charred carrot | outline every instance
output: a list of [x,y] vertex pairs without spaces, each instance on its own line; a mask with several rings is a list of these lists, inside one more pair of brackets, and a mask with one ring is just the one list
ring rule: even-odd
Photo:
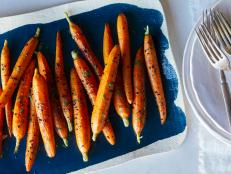
[[124,88],[128,103],[132,105],[133,97],[132,76],[131,58],[130,55],[130,43],[128,25],[126,16],[122,13],[121,12],[118,16],[117,21],[117,30],[119,45],[120,45],[122,64],[122,72],[123,78]]
[[67,21],[68,21],[69,26],[72,37],[81,51],[84,56],[91,65],[99,79],[100,79],[103,73],[103,69],[98,59],[91,48],[89,43],[88,43],[87,39],[79,26],[73,23],[70,19],[67,13],[65,13]]
[[140,137],[142,130],[143,130],[146,118],[146,103],[145,84],[145,75],[144,66],[145,68],[144,55],[143,48],[141,48],[137,51],[134,66],[133,78],[134,88],[134,97],[132,113],[132,122],[133,128],[137,138],[137,142],[140,143]]
[[58,92],[59,97],[63,113],[67,123],[69,131],[71,132],[72,130],[72,124],[73,112],[73,108],[71,98],[71,96],[67,80],[65,75],[63,58],[62,49],[62,45],[61,36],[60,32],[57,32],[56,43],[56,51],[55,70],[55,76]]
[[111,145],[115,145],[116,141],[116,140],[113,128],[110,121],[109,120],[108,118],[105,122],[104,126],[102,132],[103,130],[103,133],[107,140]]
[[40,33],[40,29],[38,27],[36,33],[28,42],[27,42],[18,58],[16,63],[4,89],[0,97],[0,108],[4,107],[6,103],[10,100],[21,78],[23,74],[31,60],[33,54],[37,46],[38,42],[38,38]]
[[[3,125],[4,121],[4,109],[2,108],[0,108],[0,159],[2,157],[3,153],[3,143],[4,137],[3,133],[4,123]],[[2,92],[2,90],[0,86],[0,95]]]
[[47,61],[45,57],[42,52],[38,52],[37,56],[39,72],[44,78],[46,80],[48,87],[50,102],[50,104],[52,112],[52,116],[54,124],[54,127],[57,134],[63,141],[66,147],[67,145],[68,147],[68,130],[65,118],[64,118],[58,97],[56,86],[53,78],[51,70]]
[[32,88],[34,96],[35,105],[38,122],[44,145],[47,155],[51,158],[55,156],[56,152],[56,148],[52,120],[51,109],[49,100],[48,89],[46,82],[42,75],[40,75],[37,68],[36,68],[34,73],[33,80]]
[[84,90],[80,80],[74,68],[72,68],[70,74],[70,79],[72,95],[73,106],[74,114],[74,125],[76,141],[78,147],[83,157],[83,161],[88,161],[88,152],[90,148],[91,143],[90,130],[90,121],[87,104],[85,99]]
[[[10,76],[10,53],[7,40],[5,40],[4,43],[4,45],[2,49],[1,56],[1,79],[3,91],[5,89],[6,85],[7,82]],[[5,106],[5,114],[7,126],[10,137],[12,136],[12,119],[13,115],[12,110],[12,99],[9,99],[8,103]]]
[[114,85],[116,78],[120,57],[120,50],[118,45],[116,45],[112,50],[109,56],[107,64],[105,67],[104,71],[99,87],[97,94],[96,101],[93,110],[91,120],[91,124],[93,135],[92,139],[95,141],[97,137],[97,136],[102,130],[104,126],[108,116],[108,112],[112,95],[114,89]]
[[39,145],[39,138],[40,134],[39,131],[39,127],[36,112],[34,100],[33,93],[31,90],[30,105],[30,119],[28,127],[28,132],[26,144],[25,161],[26,172],[30,172],[32,167],[34,163],[36,158]]
[[156,100],[160,115],[160,118],[161,124],[164,124],[166,120],[166,104],[164,92],[162,83],[160,71],[158,63],[158,59],[156,53],[155,46],[152,37],[149,32],[149,27],[147,26],[144,38],[144,53],[146,65],[148,72],[149,78],[153,92],[155,96]]
[[[127,127],[129,126],[129,120],[128,120],[130,113],[129,105],[127,101],[123,86],[122,75],[120,69],[118,69],[114,92],[113,97],[113,102],[115,109],[117,113],[122,119],[126,128]],[[112,50],[114,43],[113,45],[113,41],[111,33],[109,24],[105,24],[104,34],[103,43],[103,49],[104,61],[106,65],[108,60],[107,60],[111,50]]]
[[12,122],[13,120],[12,128],[13,134],[16,139],[16,144],[15,148],[14,153],[17,153],[20,143],[20,142],[25,135],[28,127],[28,123],[29,103],[29,94],[32,82],[33,73],[35,68],[35,60],[33,59],[29,65],[29,66],[25,72],[20,83],[14,107],[13,118]]

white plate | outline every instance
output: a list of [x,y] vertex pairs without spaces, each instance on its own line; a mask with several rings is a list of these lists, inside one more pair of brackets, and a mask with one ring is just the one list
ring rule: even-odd
[[[228,124],[228,118],[225,109],[224,102],[220,86],[220,82],[219,78],[218,71],[211,66],[205,56],[200,45],[199,41],[196,36],[194,29],[193,29],[188,40],[185,50],[184,54],[182,72],[183,70],[183,83],[187,98],[192,106],[197,115],[199,119],[208,130],[216,137],[226,143],[231,144],[231,130]],[[230,12],[231,4],[231,0],[222,0],[214,5],[214,8],[220,10],[229,21],[231,21],[231,10]],[[231,87],[231,77],[230,73],[226,73],[227,81],[230,82],[229,84]],[[201,17],[195,26],[196,28],[201,21]]]

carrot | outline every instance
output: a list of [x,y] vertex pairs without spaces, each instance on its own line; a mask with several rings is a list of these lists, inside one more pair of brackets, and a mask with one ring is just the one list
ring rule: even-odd
[[[94,106],[95,104],[98,88],[99,85],[90,69],[85,61],[78,55],[76,51],[72,51],[72,57],[74,62],[75,68],[80,79],[81,79],[82,83],[85,88],[90,99],[92,105]],[[115,142],[115,134],[111,124],[109,120],[107,121],[107,125],[105,125],[103,129],[103,133],[108,142],[113,145]],[[111,141],[114,140],[114,143]]]
[[118,45],[116,45],[112,50],[109,56],[109,58],[106,66],[105,67],[104,71],[99,87],[97,94],[96,101],[93,110],[91,120],[91,124],[93,135],[92,139],[95,141],[97,137],[97,136],[102,130],[104,126],[108,116],[108,112],[112,95],[114,88],[114,84],[116,79],[117,71],[119,63],[120,55],[120,50]]
[[145,84],[145,75],[144,66],[145,68],[144,55],[143,48],[141,48],[137,51],[134,66],[133,78],[134,88],[134,97],[132,113],[132,122],[133,128],[137,138],[137,142],[140,143],[140,137],[142,130],[143,130],[146,118],[146,103]]
[[132,76],[131,58],[130,55],[130,43],[128,26],[126,16],[122,13],[120,13],[117,19],[117,31],[119,44],[121,52],[122,66],[122,71],[124,87],[127,100],[129,104],[132,104],[133,98]]
[[51,109],[49,100],[48,89],[46,82],[42,75],[40,75],[37,68],[36,68],[34,73],[33,80],[33,84],[32,86],[34,97],[36,112],[39,126],[43,141],[44,145],[47,155],[51,158],[55,156],[56,152],[56,148],[52,120]]
[[63,59],[62,50],[62,45],[61,36],[60,32],[57,32],[56,43],[56,51],[55,70],[55,75],[58,92],[59,98],[64,116],[66,120],[68,127],[68,128],[71,133],[72,129],[72,125],[73,109],[71,98],[71,96],[67,80],[65,75]]
[[74,68],[72,68],[70,74],[70,79],[72,95],[73,106],[74,114],[74,125],[76,141],[78,147],[83,157],[83,161],[88,161],[88,152],[90,148],[91,142],[90,127],[90,123],[88,109],[87,104],[85,99],[84,90],[80,80]]
[[[129,120],[128,120],[130,113],[129,105],[127,101],[123,86],[122,75],[120,70],[118,70],[117,75],[113,97],[113,102],[115,109],[117,113],[122,119],[126,128],[127,127],[129,126]],[[107,63],[110,52],[114,46],[110,28],[109,24],[105,24],[104,34],[103,43],[103,51],[105,66]]]
[[26,144],[25,161],[26,172],[30,172],[36,158],[39,145],[39,138],[40,134],[39,131],[39,127],[36,112],[33,93],[31,90],[30,107],[30,119],[28,128],[28,132]]
[[[4,137],[3,132],[4,126],[3,121],[4,123],[4,112],[3,108],[0,108],[0,159],[2,157],[3,153],[3,143]],[[2,93],[2,89],[0,86],[0,95]]]
[[149,32],[149,27],[147,26],[144,38],[144,52],[146,65],[148,72],[149,78],[153,92],[155,96],[159,111],[161,124],[164,124],[166,120],[166,112],[167,114],[166,108],[166,104],[164,92],[162,83],[160,71],[154,43],[152,37]]
[[52,74],[51,70],[47,61],[45,57],[42,52],[38,52],[37,56],[39,72],[44,78],[46,80],[48,87],[50,102],[50,104],[52,112],[52,116],[54,124],[54,127],[57,134],[63,141],[66,147],[68,146],[68,129],[66,123],[65,117],[63,115],[61,106],[59,101],[56,87]]
[[28,123],[29,103],[29,94],[32,82],[33,73],[35,68],[35,59],[32,59],[32,60],[24,74],[20,83],[14,107],[13,117],[13,121],[12,128],[13,134],[16,139],[16,144],[15,148],[14,153],[17,153],[20,143],[20,142],[25,135],[28,127]]
[[[6,85],[7,82],[10,76],[10,53],[7,40],[5,40],[4,43],[4,45],[2,49],[1,56],[1,77],[3,91],[5,89]],[[12,99],[9,99],[8,103],[5,106],[5,113],[7,126],[10,137],[12,136],[12,119],[13,115],[12,110]]]
[[103,69],[98,59],[91,48],[89,43],[88,43],[87,39],[84,35],[80,27],[72,22],[69,17],[67,13],[65,13],[67,21],[68,21],[69,26],[72,37],[81,51],[84,56],[91,65],[99,79],[100,79],[103,73]]
[[40,33],[40,29],[38,27],[36,33],[28,42],[27,42],[18,58],[16,63],[4,89],[1,95],[0,96],[0,108],[4,107],[6,103],[10,100],[21,78],[24,72],[29,64],[33,54],[37,46],[38,42],[38,38]]

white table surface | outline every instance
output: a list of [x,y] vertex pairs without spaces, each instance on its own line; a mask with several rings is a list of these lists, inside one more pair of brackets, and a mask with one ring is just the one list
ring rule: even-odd
[[[156,154],[140,159],[136,159],[123,164],[122,165],[99,171],[93,172],[95,174],[116,174],[120,173],[147,174],[151,174],[155,173],[162,174],[194,174],[201,173],[199,168],[204,159],[200,155],[200,140],[198,132],[198,129],[202,130],[204,136],[206,136],[213,140],[218,144],[220,148],[227,148],[227,145],[220,142],[207,132],[198,121],[198,120],[186,100],[186,113],[188,117],[187,121],[188,125],[188,134],[184,143],[176,150],[160,154]],[[172,45],[173,53],[176,59],[177,64],[180,73],[181,71],[182,58],[185,45],[190,31],[202,9],[207,7],[217,1],[217,0],[196,0],[162,0],[161,2],[166,13],[168,28],[169,26],[170,41]],[[68,2],[72,2],[74,0],[41,0],[37,1],[23,0],[17,1],[19,0],[1,0],[0,12],[0,16],[5,16],[18,14],[41,9]]]

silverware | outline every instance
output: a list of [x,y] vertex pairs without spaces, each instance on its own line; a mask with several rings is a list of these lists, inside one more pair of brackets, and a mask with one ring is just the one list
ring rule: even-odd
[[231,42],[230,36],[229,36],[231,32],[228,30],[231,28],[227,28],[228,24],[223,22],[225,22],[224,18],[221,18],[221,14],[216,11],[209,10],[211,11],[205,11],[203,14],[203,21],[202,23],[196,30],[197,35],[202,46],[202,48],[207,58],[213,67],[219,70],[220,78],[220,82],[223,96],[225,104],[226,112],[228,117],[230,128],[231,126],[231,100],[230,96],[229,87],[227,83],[224,71],[230,71],[231,69],[230,65],[231,55],[230,57],[231,49]]

